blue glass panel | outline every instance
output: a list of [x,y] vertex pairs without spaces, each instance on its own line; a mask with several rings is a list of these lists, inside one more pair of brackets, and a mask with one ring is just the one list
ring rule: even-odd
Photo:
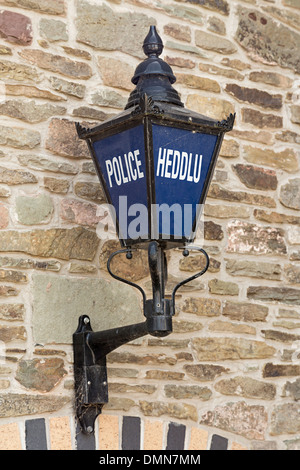
[[193,223],[205,184],[217,141],[218,136],[153,124],[153,142],[154,160],[156,203],[160,209],[157,215],[159,233],[179,237],[189,237],[192,231]]
[[139,237],[148,238],[148,221],[147,188],[147,181],[145,159],[144,128],[142,125],[135,127],[93,143],[97,161],[104,178],[113,205],[116,211],[117,220],[119,221],[119,226],[120,238],[126,239],[130,238],[134,239]]

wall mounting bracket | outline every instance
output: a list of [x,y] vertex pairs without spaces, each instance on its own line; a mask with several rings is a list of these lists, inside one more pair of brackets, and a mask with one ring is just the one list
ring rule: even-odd
[[[195,248],[204,254],[206,258],[206,266],[202,271],[177,284],[173,290],[171,299],[167,299],[165,295],[165,285],[167,277],[167,260],[163,249],[155,240],[149,244],[148,253],[149,270],[151,275],[153,296],[153,300],[146,300],[146,294],[140,286],[118,276],[111,271],[110,265],[113,257],[120,253],[127,252],[127,258],[131,259],[132,253],[130,248],[120,250],[112,254],[108,259],[107,266],[109,273],[116,279],[137,288],[142,293],[145,321],[143,322],[98,332],[92,330],[90,319],[87,315],[80,316],[77,330],[73,333],[75,396],[76,415],[83,433],[90,434],[94,432],[94,426],[96,418],[101,412],[103,407],[108,401],[108,391],[106,358],[107,354],[122,345],[148,334],[159,337],[166,336],[172,332],[172,317],[175,311],[175,294],[178,288],[204,274],[209,267],[209,257],[203,249]],[[186,256],[190,253],[185,249],[182,255]]]

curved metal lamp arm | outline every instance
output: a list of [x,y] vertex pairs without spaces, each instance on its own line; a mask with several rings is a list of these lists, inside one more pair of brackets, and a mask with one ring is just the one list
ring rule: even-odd
[[175,295],[178,289],[182,286],[196,279],[201,276],[206,272],[209,267],[209,257],[205,250],[203,248],[193,247],[186,247],[185,250],[192,249],[194,249],[201,252],[205,255],[206,261],[206,265],[203,270],[202,270],[198,273],[184,280],[177,284],[173,290],[172,295],[172,302],[174,311],[175,313]]
[[112,271],[110,266],[111,264],[112,259],[117,255],[121,253],[127,253],[127,258],[130,259],[132,258],[132,251],[132,248],[122,249],[115,252],[110,255],[107,262],[107,269],[110,275],[117,280],[129,285],[137,289],[141,292],[143,299],[143,307],[145,311],[146,299],[146,295],[143,289],[138,285],[126,279],[122,278],[114,273]]

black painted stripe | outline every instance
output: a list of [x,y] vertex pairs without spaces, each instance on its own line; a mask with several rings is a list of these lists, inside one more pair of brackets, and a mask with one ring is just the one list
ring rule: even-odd
[[88,434],[83,433],[81,430],[79,423],[77,423],[76,428],[76,449],[79,450],[94,450],[96,449],[95,442],[95,435],[94,433]]
[[218,435],[213,435],[212,438],[210,449],[211,450],[227,450],[228,444],[228,439]]
[[167,438],[167,443],[166,450],[184,450],[184,445],[185,439],[186,429],[185,425],[175,423],[171,422],[169,424]]
[[45,421],[44,417],[39,419],[27,420],[25,423],[25,432],[26,446],[26,450],[47,450],[47,443],[46,432]]
[[135,417],[123,416],[122,437],[122,450],[140,450],[141,426],[141,421],[139,417]]

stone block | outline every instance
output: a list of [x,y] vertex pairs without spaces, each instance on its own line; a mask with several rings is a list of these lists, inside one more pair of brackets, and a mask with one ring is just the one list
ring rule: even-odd
[[33,82],[37,82],[41,81],[41,76],[36,69],[30,66],[25,65],[13,62],[6,60],[0,60],[0,79],[4,79],[15,80],[18,82],[24,82],[28,81]]
[[77,34],[77,41],[88,45],[100,50],[107,50],[105,51],[117,50],[140,58],[144,58],[143,52],[141,46],[149,30],[149,25],[156,25],[156,20],[136,11],[134,12],[117,12],[109,7],[105,4],[98,4],[90,3],[84,0],[77,1],[77,16],[76,20]]
[[285,287],[250,286],[247,290],[247,294],[248,298],[258,300],[269,301],[274,302],[274,301],[287,304],[296,305],[300,305],[300,290],[291,288]]
[[195,42],[197,46],[206,50],[210,50],[226,55],[234,53],[237,49],[234,43],[225,38],[208,33],[200,30],[196,30],[195,35]]
[[5,10],[0,10],[0,36],[4,38],[9,42],[15,43],[23,46],[27,46],[31,44],[33,37],[32,27],[32,23],[30,18],[22,14],[16,12]]
[[17,218],[20,223],[24,225],[32,225],[44,223],[48,221],[51,216],[53,212],[54,208],[51,198],[45,194],[41,194],[35,197],[19,196],[17,197],[15,203],[15,209]]
[[116,281],[107,281],[103,279],[57,276],[33,274],[33,331],[34,341],[42,344],[57,343],[63,343],[68,344],[72,343],[72,336],[77,328],[79,316],[84,314],[90,317],[93,330],[98,331],[140,322],[144,320],[140,307],[140,299],[133,289]]
[[280,377],[295,376],[299,376],[300,374],[300,365],[296,364],[280,364],[266,363],[263,369],[263,376],[264,378],[271,377]]
[[[60,174],[75,175],[77,174],[79,170],[75,165],[59,160],[49,159],[44,157],[32,155],[19,155],[18,158],[19,163],[24,166],[28,167],[35,170],[44,171],[48,171]],[[14,170],[15,173],[18,170]]]
[[15,378],[21,385],[27,389],[42,392],[49,392],[55,388],[67,373],[67,372],[64,368],[64,363],[62,359],[58,358],[42,358],[44,359],[22,360],[18,363],[18,367]]
[[276,190],[278,182],[277,177],[275,171],[262,168],[250,165],[237,164],[232,166],[233,170],[234,170],[241,181],[246,186],[251,189],[264,190],[266,191],[271,190]]
[[119,93],[115,91],[107,89],[102,89],[104,90],[99,89],[101,90],[96,91],[91,97],[92,104],[100,106],[109,107],[120,109],[124,109],[127,103],[128,99],[128,96],[127,98]]
[[175,23],[170,23],[164,26],[164,33],[176,39],[187,42],[191,42],[191,30],[189,26],[186,26]]
[[276,388],[273,384],[265,382],[260,381],[249,377],[238,376],[230,379],[225,379],[221,380],[215,384],[215,389],[219,392],[225,395],[230,395],[241,396],[247,398],[253,398],[267,400],[274,400],[276,393]]
[[202,416],[200,420],[200,424],[211,426],[246,437],[248,439],[253,439],[264,440],[268,421],[267,413],[264,407],[260,405],[250,405],[243,401],[242,402],[230,403],[217,406]]
[[286,207],[297,210],[300,210],[300,178],[293,178],[295,179],[290,179],[285,185],[281,186],[280,191],[280,202]]
[[97,205],[92,203],[84,202],[79,200],[67,198],[62,200],[60,206],[60,215],[61,219],[69,223],[91,227],[96,227],[97,223],[101,220],[101,217],[97,216]]
[[283,224],[300,225],[300,217],[276,212],[273,212],[269,213],[264,210],[255,209],[253,213],[256,219],[271,224]]
[[201,387],[197,385],[175,385],[165,385],[164,389],[167,398],[184,399],[188,398],[193,399],[193,398],[199,400],[206,401],[210,399],[212,395],[212,391],[207,387]]
[[83,181],[79,181],[75,183],[74,188],[74,192],[77,196],[94,202],[98,204],[101,204],[105,202],[105,200],[103,192],[102,187],[99,182],[97,183],[87,182]]
[[288,77],[275,72],[256,71],[250,73],[249,78],[251,81],[264,83],[269,85],[274,86],[281,88],[290,88],[294,82]]
[[206,381],[213,381],[217,377],[225,373],[227,373],[231,370],[222,366],[209,364],[187,364],[183,366],[186,374],[194,379],[201,381],[201,382]]
[[255,109],[248,108],[244,108],[241,110],[242,118],[243,122],[253,125],[260,128],[265,128],[265,127],[273,129],[274,128],[281,128],[283,125],[283,120],[281,116],[271,114],[263,113]]
[[39,24],[39,29],[41,37],[51,42],[56,41],[68,41],[67,25],[63,21],[50,19],[42,18]]
[[50,123],[46,143],[46,148],[54,153],[65,157],[72,158],[90,158],[90,156],[87,145],[85,141],[79,139],[75,127],[75,123],[67,119],[63,119],[53,118]]
[[248,302],[234,302],[226,300],[224,305],[222,314],[229,317],[231,319],[237,321],[248,321],[253,322],[262,321],[266,321],[268,313],[268,308],[259,304],[255,304]]
[[260,359],[272,357],[276,351],[274,347],[268,345],[262,341],[251,340],[242,338],[218,337],[205,338],[201,337],[197,338],[192,338],[192,344],[193,348],[199,361],[209,361],[232,360]]
[[176,419],[190,419],[193,421],[197,421],[198,417],[197,410],[195,406],[189,404],[183,403],[168,403],[159,401],[155,402],[150,402],[142,400],[139,403],[139,405],[141,410],[145,416],[154,416],[158,417],[166,414]]
[[66,194],[68,191],[70,186],[70,182],[67,180],[58,178],[48,177],[44,177],[44,186],[45,188],[53,193],[62,194]]
[[48,53],[38,49],[29,49],[27,50],[22,50],[19,54],[21,58],[26,60],[31,63],[38,66],[39,68],[47,70],[55,73],[59,73],[68,77],[79,79],[89,79],[92,75],[92,71],[91,67],[87,64],[83,62],[75,61],[60,55]]
[[299,30],[300,28],[300,17],[299,13],[283,8],[279,8],[275,6],[264,6],[263,9],[265,11],[280,22],[288,25],[294,28]]
[[213,182],[210,186],[208,193],[208,197],[212,198],[217,199],[239,203],[249,204],[254,205],[264,206],[272,208],[276,207],[276,203],[274,199],[268,196],[261,194],[248,193],[243,191],[237,191],[229,190]]
[[226,271],[233,276],[244,276],[257,278],[277,280],[280,280],[282,271],[280,264],[271,263],[263,262],[258,262],[246,260],[238,259],[231,259],[226,261]]
[[41,140],[40,133],[37,131],[29,129],[0,125],[0,144],[10,146],[14,148],[25,149],[31,149],[36,147],[40,144]]
[[275,109],[276,110],[281,109],[282,105],[282,95],[277,94],[273,95],[265,91],[259,90],[254,88],[250,88],[242,87],[236,84],[232,83],[226,85],[225,90],[227,92],[233,96],[238,100],[242,102],[247,102],[265,108]]
[[59,396],[50,394],[46,396],[33,394],[15,393],[5,393],[0,395],[0,418],[14,418],[20,416],[32,415],[58,411],[70,400],[69,396]]
[[37,183],[37,178],[31,173],[30,172],[17,169],[8,169],[5,167],[0,166],[0,183],[4,183],[8,185],[12,185],[29,184]]
[[34,98],[45,99],[53,101],[63,101],[67,99],[65,98],[53,93],[45,89],[43,89],[33,86],[29,85],[25,85],[17,84],[19,85],[11,84],[6,84],[5,89],[6,95],[21,96],[25,96],[30,98]]
[[95,233],[82,227],[76,227],[71,229],[61,229],[35,230],[22,232],[10,230],[6,231],[0,231],[0,251],[5,252],[23,252],[34,256],[51,257],[67,260],[71,259],[86,260],[92,260],[94,257],[99,244],[99,239]]
[[231,282],[224,281],[217,279],[213,279],[208,282],[208,284],[210,293],[214,294],[223,295],[238,295],[239,291],[239,289],[238,284]]
[[64,0],[51,0],[51,3],[47,0],[0,0],[0,4],[8,6],[18,7],[27,9],[40,12],[40,13],[44,13],[52,15],[60,15],[65,13],[65,4]]
[[279,405],[274,408],[271,417],[271,435],[292,434],[298,434],[300,431],[300,404],[294,403],[285,403]]
[[284,238],[284,232],[282,229],[271,227],[266,227],[237,220],[229,223],[227,227],[228,235],[228,239],[227,252],[232,253],[265,254],[275,254],[282,255],[287,253],[287,250]]
[[179,73],[175,75],[177,79],[176,83],[181,84],[189,88],[193,88],[212,92],[219,93],[220,91],[220,87],[217,81],[208,78],[200,77],[190,74],[183,74]]
[[135,68],[126,62],[117,59],[104,57],[98,57],[98,66],[102,80],[104,85],[111,87],[120,88],[125,90],[130,91],[134,88],[134,84],[130,81],[134,74]]
[[[300,59],[298,54],[286,54],[286,50],[294,51],[298,50],[300,35],[283,24],[278,22],[271,17],[253,8],[251,9],[239,6],[238,11],[238,27],[236,33],[236,38],[238,42],[249,54],[255,61],[259,60],[264,63],[271,64],[276,64],[280,66],[290,68],[299,74],[300,68]],[[280,41],[277,40],[280,36]]]
[[291,148],[287,148],[283,150],[278,152],[275,150],[271,149],[254,147],[250,146],[244,146],[244,156],[245,160],[251,163],[268,166],[276,169],[280,169],[289,173],[294,173],[298,171],[299,167],[298,161],[298,157],[295,151]]
[[86,86],[85,85],[74,82],[70,82],[66,80],[53,76],[52,75],[49,79],[51,85],[53,89],[62,93],[79,98],[84,98],[86,90]]
[[290,343],[299,342],[300,340],[300,335],[293,334],[287,333],[277,330],[261,330],[261,332],[264,336],[267,339],[275,341],[278,341],[282,343]]
[[222,120],[227,118],[230,113],[234,113],[234,107],[232,103],[226,100],[218,98],[201,96],[198,94],[192,94],[187,97],[186,107],[204,115],[206,115],[214,119]]
[[193,313],[199,316],[206,316],[210,317],[213,316],[217,316],[221,314],[221,303],[218,299],[195,298],[190,297],[186,299],[182,308],[183,311],[189,313]]
[[200,6],[209,10],[214,11],[227,16],[228,15],[230,10],[229,3],[225,0],[175,0],[178,2],[186,3],[190,3],[195,5]]

